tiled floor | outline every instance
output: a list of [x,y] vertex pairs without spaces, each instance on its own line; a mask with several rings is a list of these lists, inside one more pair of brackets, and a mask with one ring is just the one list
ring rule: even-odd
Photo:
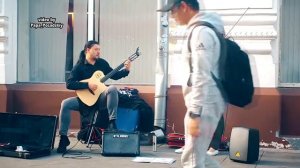
[[[151,163],[136,163],[132,161],[135,157],[108,157],[102,156],[100,146],[94,144],[91,149],[86,147],[86,144],[76,143],[77,142],[76,138],[70,138],[72,143],[69,147],[74,147],[70,150],[71,154],[67,154],[64,159],[60,154],[55,153],[55,148],[50,156],[48,156],[29,160],[14,158],[4,157],[0,157],[0,167],[3,168],[51,168],[117,168],[141,168],[139,167],[148,168],[158,167],[165,168],[181,168],[180,159],[180,154],[176,154],[173,149],[169,148],[165,144],[161,145],[158,145],[156,153],[154,152],[152,146],[141,146],[141,157],[166,158],[173,158],[177,161],[171,164]],[[291,168],[300,168],[300,150],[291,150],[273,149],[261,148],[260,150],[259,161],[252,164],[238,163],[230,160],[228,151],[221,151],[219,155],[212,157],[219,161],[224,168]],[[54,147],[58,147],[56,143]]]

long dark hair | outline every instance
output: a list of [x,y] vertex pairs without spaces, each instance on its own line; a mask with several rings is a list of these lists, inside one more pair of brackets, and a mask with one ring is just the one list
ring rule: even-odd
[[89,49],[93,47],[95,44],[99,44],[97,41],[91,40],[89,41],[85,44],[84,48],[80,53],[79,58],[77,62],[77,64],[79,64],[84,63],[86,58],[85,57],[85,53],[86,49],[88,49],[89,47]]

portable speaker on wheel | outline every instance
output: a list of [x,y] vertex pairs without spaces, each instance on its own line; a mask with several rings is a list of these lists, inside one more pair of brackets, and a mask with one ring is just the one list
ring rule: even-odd
[[233,127],[231,134],[229,152],[230,156],[229,156],[231,160],[240,162],[251,163],[255,162],[258,160],[259,152],[259,131],[256,129],[240,127]]
[[140,155],[140,148],[139,133],[138,131],[134,132],[111,131],[110,131],[104,131],[102,135],[102,155],[107,156],[136,156]]

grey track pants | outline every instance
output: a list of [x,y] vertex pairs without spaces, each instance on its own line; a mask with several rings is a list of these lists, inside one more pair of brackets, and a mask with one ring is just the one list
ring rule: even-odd
[[220,164],[215,160],[210,157],[206,152],[212,139],[214,133],[220,119],[225,110],[225,103],[220,98],[220,101],[215,103],[209,104],[203,107],[200,124],[200,136],[196,137],[193,137],[187,134],[187,120],[189,116],[187,112],[184,120],[185,130],[185,146],[181,158],[183,168],[219,168]]

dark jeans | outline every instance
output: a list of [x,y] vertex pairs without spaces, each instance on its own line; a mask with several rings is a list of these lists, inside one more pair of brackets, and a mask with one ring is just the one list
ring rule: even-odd
[[[59,121],[59,134],[62,135],[67,135],[68,131],[71,121],[71,112],[74,111],[79,111],[79,105],[78,98],[76,97],[72,97],[66,99],[62,101],[61,105]],[[107,108],[109,120],[112,120],[117,118],[118,97],[118,91],[116,87],[111,85],[100,95],[100,100],[99,109],[103,108],[103,106]],[[82,123],[86,123],[86,121],[82,121]],[[80,120],[83,120],[82,116]]]
[[212,149],[218,150],[220,145],[222,136],[224,131],[224,119],[223,115],[222,115],[219,121],[216,129],[214,133],[214,135],[209,147],[214,148]]

